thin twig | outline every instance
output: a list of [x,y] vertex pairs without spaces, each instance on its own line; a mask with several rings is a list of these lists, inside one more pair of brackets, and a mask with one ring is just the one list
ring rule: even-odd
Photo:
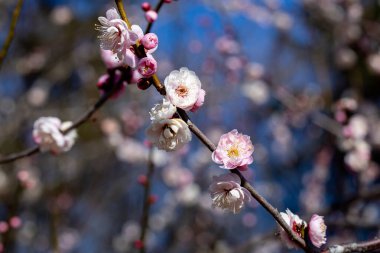
[[12,18],[8,34],[1,51],[0,52],[0,69],[1,69],[3,62],[8,52],[10,46],[13,39],[16,26],[23,3],[23,0],[18,0],[17,4],[13,12]]
[[[156,6],[154,10],[154,11],[158,14],[160,10],[164,3],[164,0],[160,0]],[[149,33],[152,28],[154,22],[149,22],[147,27],[145,31],[145,34]]]
[[[66,134],[72,130],[77,128],[87,122],[92,117],[95,112],[101,108],[116,91],[118,85],[114,85],[114,89],[108,92],[103,94],[93,106],[85,113],[74,122],[73,125],[61,132],[64,134]],[[33,155],[39,152],[40,150],[38,146],[34,146],[34,147],[18,153],[12,154],[1,159],[0,160],[0,164],[3,164],[12,162],[19,159]],[[113,83],[114,75],[114,71],[109,71],[110,77],[110,83]],[[121,78],[120,82],[124,81]]]
[[[279,212],[271,205],[251,186],[240,172],[236,170],[232,170],[232,172],[238,174],[242,181],[242,186],[246,188],[256,200],[264,206],[264,207],[273,217],[279,224],[289,235],[291,239],[297,243],[299,247],[303,249],[307,252],[308,250],[305,241],[296,234],[286,223],[282,218]],[[198,138],[202,143],[206,145],[212,153],[216,148],[215,144],[209,139],[207,137],[196,125],[192,123],[186,112],[181,109],[177,109],[177,112],[180,116],[187,124],[189,128]],[[129,22],[126,14],[121,0],[115,0],[122,18],[128,24]],[[153,81],[158,92],[163,95],[162,91],[161,84],[156,76],[154,76]]]
[[3,164],[12,162],[22,158],[30,156],[35,154],[39,152],[40,151],[39,146],[35,146],[33,147],[28,149],[20,152],[19,153],[15,153],[1,159],[0,160],[0,164]]
[[321,253],[334,253],[338,252],[341,253],[362,252],[379,252],[378,249],[380,249],[380,238],[376,238],[370,241],[355,243],[351,243],[339,245],[335,245],[330,247],[326,250]]
[[148,170],[146,176],[145,188],[144,193],[144,200],[143,211],[141,219],[141,227],[140,242],[142,243],[142,247],[140,249],[140,253],[145,253],[146,251],[145,243],[146,233],[148,229],[149,219],[149,214],[151,203],[150,199],[151,185],[151,180],[154,172],[153,153],[153,147],[151,147],[149,151],[148,160]]

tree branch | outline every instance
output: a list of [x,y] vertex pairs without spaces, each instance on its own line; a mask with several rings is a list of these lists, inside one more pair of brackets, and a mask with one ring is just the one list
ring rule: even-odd
[[10,25],[9,31],[6,39],[2,48],[0,52],[0,69],[1,69],[3,62],[8,52],[10,46],[13,39],[16,26],[21,10],[23,4],[23,0],[18,0],[17,4],[13,12],[12,19]]
[[376,238],[370,241],[369,241],[357,243],[351,243],[339,245],[330,246],[327,250],[322,251],[321,253],[341,253],[360,252],[369,252],[373,251],[374,252],[380,252],[378,251],[374,251],[379,249],[380,247],[380,238]]

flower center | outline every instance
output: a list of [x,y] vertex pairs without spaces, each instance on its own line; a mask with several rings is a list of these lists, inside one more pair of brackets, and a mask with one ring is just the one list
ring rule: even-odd
[[181,97],[185,97],[188,93],[188,91],[187,87],[182,84],[178,86],[175,91],[177,95]]
[[237,147],[236,146],[232,146],[231,148],[227,150],[227,153],[228,157],[233,158],[235,158],[239,156],[239,151]]
[[292,229],[292,230],[298,234],[301,238],[304,238],[304,224],[299,225],[294,221],[293,220]]
[[320,224],[320,228],[323,234],[324,232],[325,234],[327,227],[327,226],[323,223]]

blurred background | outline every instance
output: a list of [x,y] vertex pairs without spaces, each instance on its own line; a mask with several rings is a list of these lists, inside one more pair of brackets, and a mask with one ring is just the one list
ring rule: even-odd
[[[307,221],[315,213],[325,216],[329,244],[366,240],[380,235],[380,186],[379,182],[380,120],[379,116],[380,80],[380,2],[372,0],[242,0],[226,1],[199,0],[189,1],[180,0],[164,5],[152,29],[159,37],[159,47],[155,54],[158,64],[158,75],[162,81],[172,70],[185,66],[197,73],[207,94],[204,106],[190,117],[215,143],[223,133],[235,129],[250,136],[255,146],[254,162],[245,175],[261,194],[281,212],[288,208]],[[0,248],[5,252],[76,252],[80,253],[111,252],[138,252],[136,241],[140,237],[144,187],[138,181],[147,172],[149,148],[144,145],[146,128],[150,122],[148,110],[162,99],[153,88],[143,91],[130,84],[122,96],[109,102],[87,123],[79,128],[79,140],[70,152],[61,155],[39,154],[0,167]],[[98,0],[25,0],[10,49],[0,71],[0,154],[4,155],[23,150],[34,145],[31,134],[34,121],[42,116],[55,116],[65,120],[77,119],[98,100],[97,79],[107,71],[100,57],[98,34],[94,28],[98,16],[104,16],[107,9],[114,6],[114,1]],[[277,226],[272,217],[254,200],[237,215],[213,209],[208,190],[212,177],[226,172],[211,161],[211,153],[194,137],[188,147],[173,153],[153,150],[152,204],[146,246],[148,252],[219,252],[289,252],[276,236]],[[0,46],[5,42],[16,0],[0,0]],[[131,22],[144,28],[147,24],[140,6],[143,1],[124,1]]]

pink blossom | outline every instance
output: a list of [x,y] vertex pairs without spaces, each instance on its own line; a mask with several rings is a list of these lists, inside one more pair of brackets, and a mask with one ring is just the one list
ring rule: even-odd
[[255,151],[249,136],[241,134],[235,129],[223,135],[222,135],[219,141],[218,145],[216,149],[212,154],[212,160],[218,164],[222,164],[221,168],[229,169],[233,169],[241,167],[245,167],[253,162],[252,152]]
[[200,89],[197,101],[195,103],[191,109],[190,110],[191,112],[195,112],[196,111],[203,105],[206,93],[205,90],[201,89]]
[[151,76],[156,73],[157,69],[157,63],[155,59],[151,56],[148,56],[141,59],[140,60],[138,64],[138,71],[142,76],[146,78]]
[[[283,219],[287,224],[300,238],[304,238],[304,233],[307,226],[307,224],[304,220],[300,219],[298,215],[293,214],[288,208],[285,213],[281,212],[280,213]],[[286,231],[281,227],[280,228],[280,236],[282,240],[286,245],[289,248],[298,248],[298,245],[291,239]]]
[[154,33],[147,33],[149,34],[145,34],[141,40],[141,42],[145,49],[148,50],[149,53],[152,53],[157,49],[158,45],[158,38],[156,34]]
[[121,66],[123,65],[123,61],[121,61],[118,57],[116,53],[115,55],[112,51],[108,50],[101,49],[101,57],[104,63],[108,69],[116,68]]
[[218,207],[232,212],[236,214],[243,208],[244,204],[251,200],[250,192],[249,194],[248,190],[240,186],[241,181],[239,176],[232,173],[222,175],[213,177],[213,183],[210,185],[209,190],[213,203],[213,207]]
[[148,10],[145,14],[145,16],[146,20],[150,23],[152,23],[157,19],[158,15],[156,11],[152,10]]
[[116,9],[112,8],[106,12],[106,17],[99,17],[98,19],[101,25],[96,25],[96,29],[101,33],[98,37],[101,42],[100,47],[105,50],[110,50],[115,53],[121,52],[124,47],[125,49],[125,43],[127,43],[129,38],[128,29],[127,25],[120,17]]
[[320,247],[324,244],[326,243],[326,232],[327,226],[325,225],[323,217],[316,214],[314,214],[311,218],[310,222],[309,223],[309,232],[308,230],[309,237],[313,245],[319,248]]

